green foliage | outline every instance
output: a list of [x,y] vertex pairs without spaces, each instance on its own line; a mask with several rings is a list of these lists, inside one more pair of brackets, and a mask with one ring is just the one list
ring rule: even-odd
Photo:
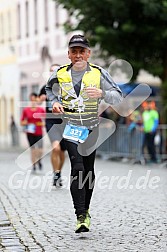
[[75,15],[78,22],[75,26],[71,26],[68,21],[65,25],[66,31],[78,30],[82,30],[89,39],[92,46],[97,44],[100,45],[101,56],[104,56],[106,63],[109,56],[113,55],[117,58],[121,58],[128,61],[133,67],[134,74],[133,77],[135,79],[140,69],[144,69],[151,73],[160,77],[163,81],[162,90],[163,108],[164,118],[166,118],[167,108],[167,0],[100,0],[102,1],[94,0],[54,0],[63,5],[68,11],[70,15]]
[[62,4],[69,12],[70,14],[75,13],[78,21],[75,27],[70,26],[70,24],[66,23],[66,28],[73,30],[83,30],[90,40],[92,47],[97,43],[100,45],[102,53],[106,51],[108,56],[114,55],[118,58],[124,59],[131,63],[136,74],[142,68],[148,71],[154,75],[158,75],[163,80],[167,80],[167,73],[165,70],[167,67],[167,0],[110,0],[103,0],[99,1],[95,0],[69,0],[71,1],[63,0],[56,0],[57,2]]

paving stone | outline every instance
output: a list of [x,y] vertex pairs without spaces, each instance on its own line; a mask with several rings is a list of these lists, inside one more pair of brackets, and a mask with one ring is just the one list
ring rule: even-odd
[[[90,211],[92,218],[90,232],[85,234],[75,234],[76,219],[73,208],[69,187],[67,184],[65,188],[59,190],[54,188],[50,191],[47,189],[52,180],[49,180],[41,193],[41,187],[32,190],[29,185],[34,176],[31,174],[26,188],[11,190],[8,183],[10,177],[19,170],[15,162],[15,160],[20,153],[12,153],[11,158],[8,158],[8,153],[3,153],[2,161],[0,152],[0,158],[2,165],[0,168],[0,203],[0,242],[5,248],[0,245],[0,251],[7,251],[8,248],[13,252],[31,251],[34,252],[52,252],[56,251],[65,252],[76,252],[80,251],[91,252],[104,252],[108,251],[121,252],[167,252],[167,245],[166,198],[166,176],[167,170],[158,166],[153,168],[145,166],[127,164],[97,159],[95,164],[96,170],[96,179],[99,171],[101,174],[99,178],[105,176],[109,177],[116,176],[122,177],[127,175],[130,170],[132,170],[132,175],[129,183],[134,185],[133,189],[119,189],[116,182],[112,187],[100,188],[101,183],[97,181],[93,195]],[[135,184],[139,177],[146,175],[147,170],[151,170],[150,177],[159,176],[160,180],[159,186],[154,190],[150,190],[147,186],[145,190],[136,189]],[[51,171],[50,157],[48,154],[43,161],[45,169],[41,174],[35,175],[42,181],[45,173]],[[62,175],[69,178],[70,171],[68,158],[66,158],[66,162],[62,171]],[[20,179],[25,183],[26,171],[20,170],[25,173]]]

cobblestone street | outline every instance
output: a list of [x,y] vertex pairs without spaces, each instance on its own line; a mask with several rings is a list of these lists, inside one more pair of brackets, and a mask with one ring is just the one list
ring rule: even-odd
[[167,220],[166,216],[167,202],[167,168],[162,165],[143,166],[126,163],[116,162],[109,160],[96,159],[96,182],[90,210],[91,217],[91,227],[88,233],[75,234],[76,217],[75,216],[69,189],[69,161],[67,156],[62,173],[64,179],[63,188],[52,188],[52,177],[50,159],[48,154],[43,160],[43,171],[37,171],[35,175],[29,170],[22,169],[14,162],[20,153],[17,151],[0,151],[0,251],[20,252],[25,251],[38,252],[42,251],[51,252],[57,251],[66,252],[77,252],[81,251],[90,252],[103,252],[107,251],[111,252],[155,252],[167,252]]

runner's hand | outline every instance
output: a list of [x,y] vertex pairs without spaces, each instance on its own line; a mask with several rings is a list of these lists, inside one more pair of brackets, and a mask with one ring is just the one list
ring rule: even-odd
[[102,90],[95,87],[87,87],[85,90],[89,98],[101,98],[102,96]]
[[64,111],[63,107],[60,103],[56,102],[53,104],[52,112],[55,113],[64,113]]

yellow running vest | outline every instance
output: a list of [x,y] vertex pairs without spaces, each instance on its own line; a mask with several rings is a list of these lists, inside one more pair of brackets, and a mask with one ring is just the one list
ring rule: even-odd
[[83,125],[91,128],[92,127],[97,125],[98,123],[98,109],[99,99],[95,99],[89,98],[88,97],[85,91],[86,86],[87,87],[93,87],[100,88],[100,78],[101,74],[100,69],[96,66],[92,64],[89,64],[91,70],[90,71],[86,71],[82,79],[80,92],[78,98],[77,96],[72,82],[72,78],[70,74],[70,71],[66,71],[69,66],[70,65],[66,65],[58,70],[57,72],[57,76],[58,80],[61,90],[62,104],[64,108],[72,110],[74,112],[69,112],[65,111],[64,114],[64,119],[67,119],[71,124],[78,125]]

